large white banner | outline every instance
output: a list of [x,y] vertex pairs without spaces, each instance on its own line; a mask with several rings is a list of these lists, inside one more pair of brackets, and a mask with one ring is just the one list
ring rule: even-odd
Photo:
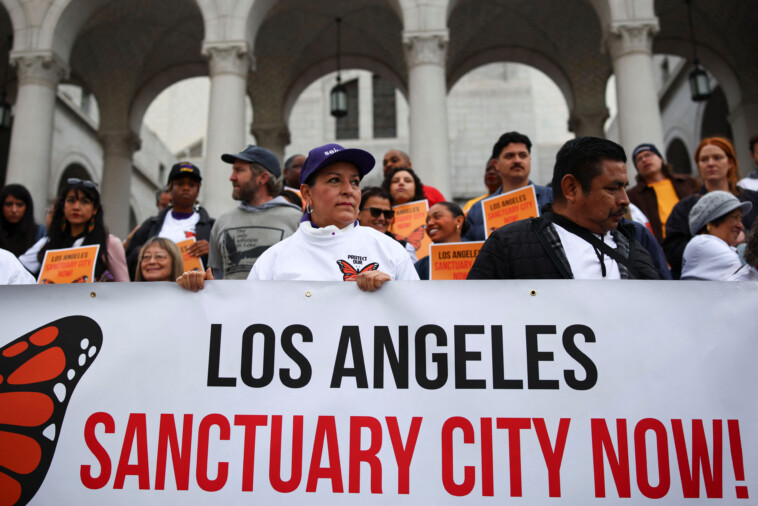
[[361,293],[353,283],[221,281],[196,294],[162,283],[0,287],[3,329],[0,344],[0,504],[316,504],[541,504],[690,503],[699,500],[731,505],[758,493],[758,410],[755,399],[758,314],[758,283],[535,281],[491,282],[389,282],[377,293]]

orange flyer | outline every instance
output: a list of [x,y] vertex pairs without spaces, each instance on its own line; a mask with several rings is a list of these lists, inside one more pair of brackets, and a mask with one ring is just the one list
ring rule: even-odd
[[37,284],[90,283],[94,281],[96,260],[100,246],[95,244],[87,246],[46,251]]
[[416,258],[420,259],[428,255],[428,247],[431,243],[431,240],[425,232],[426,219],[429,207],[427,200],[420,200],[392,207],[395,212],[394,222],[388,230],[398,239],[405,240],[413,246],[416,250]]
[[196,238],[192,237],[189,239],[176,243],[182,255],[184,264],[184,272],[196,270],[204,271],[204,269],[201,258],[192,256],[188,253],[188,249],[196,242]]
[[487,199],[482,200],[484,215],[485,237],[489,237],[492,232],[505,225],[520,220],[539,216],[539,210],[537,205],[536,194],[533,185],[527,185],[529,186]]
[[477,241],[475,242],[463,242],[457,243],[435,244],[430,244],[430,280],[465,280],[469,271],[473,264],[484,242],[485,241]]

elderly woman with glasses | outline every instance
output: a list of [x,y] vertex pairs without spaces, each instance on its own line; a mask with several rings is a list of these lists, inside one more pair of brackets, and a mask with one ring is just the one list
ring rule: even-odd
[[120,240],[107,232],[104,222],[103,210],[97,184],[91,181],[71,178],[66,181],[53,208],[51,222],[47,236],[41,239],[19,258],[29,271],[36,274],[40,270],[46,251],[90,245],[99,245],[100,247],[95,267],[95,281],[129,281],[124,250]]
[[148,239],[139,252],[138,263],[139,267],[136,272],[135,277],[135,281],[175,281],[184,272],[184,264],[182,255],[179,249],[175,243],[169,239],[158,237],[153,237]]
[[[360,180],[373,168],[375,161],[371,153],[358,149],[346,149],[336,144],[328,144],[311,150],[301,170],[300,178],[302,198],[306,203],[306,213],[294,234],[266,250],[255,263],[247,279],[253,280],[355,281],[362,291],[375,291],[389,280],[418,280],[418,276],[406,251],[398,242],[371,228],[357,225],[361,199]],[[213,279],[207,271],[204,276],[200,273],[185,273],[177,280],[182,287],[196,291],[202,288],[204,279]]]

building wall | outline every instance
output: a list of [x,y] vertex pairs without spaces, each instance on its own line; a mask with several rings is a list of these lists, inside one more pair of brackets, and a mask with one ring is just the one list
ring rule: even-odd
[[[454,194],[446,197],[462,201],[485,192],[482,179],[485,164],[498,137],[506,131],[517,130],[529,136],[533,143],[532,179],[540,185],[550,181],[555,154],[562,144],[574,136],[568,130],[568,107],[557,86],[545,75],[525,65],[500,63],[484,66],[472,71],[457,82],[448,95],[448,123]],[[289,120],[292,142],[285,150],[286,156],[307,151],[318,145],[334,141],[334,120],[328,112],[328,94],[336,82],[334,75],[329,75],[311,84],[298,98]],[[409,150],[408,104],[403,95],[397,92],[397,137],[392,139],[372,139],[371,107],[366,107],[365,92],[370,91],[371,73],[362,71],[343,72],[343,81],[357,78],[364,94],[360,100],[360,139],[339,141],[346,147],[359,147],[372,153],[377,159],[379,167],[384,153],[390,149]],[[381,170],[375,170],[364,179],[363,186],[381,184]],[[423,181],[425,168],[414,166]]]

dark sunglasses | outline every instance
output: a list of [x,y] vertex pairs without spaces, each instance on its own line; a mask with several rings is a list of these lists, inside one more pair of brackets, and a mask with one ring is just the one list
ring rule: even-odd
[[395,210],[385,210],[378,208],[372,207],[368,207],[363,210],[368,210],[373,218],[377,218],[383,214],[385,219],[389,221],[393,219],[395,214]]
[[84,180],[77,178],[67,178],[67,184],[73,186],[80,185],[91,189],[98,190],[98,186],[95,182],[88,180]]

